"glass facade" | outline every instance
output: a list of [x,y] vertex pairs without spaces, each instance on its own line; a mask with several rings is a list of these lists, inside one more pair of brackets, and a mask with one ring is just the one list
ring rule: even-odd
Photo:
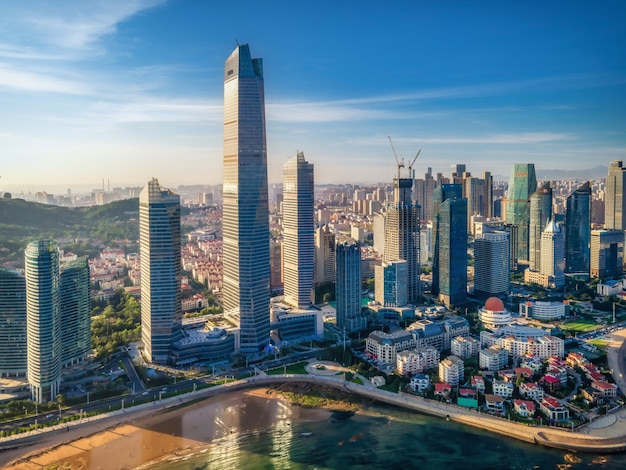
[[433,293],[448,306],[463,304],[467,298],[467,199],[462,197],[462,186],[458,184],[444,184],[437,187],[433,192],[433,203],[435,246],[433,265]]
[[56,245],[52,240],[30,242],[27,246],[25,252],[26,300],[27,316],[27,376],[31,392],[31,399],[40,403],[56,400],[59,391],[61,380],[61,360],[62,354],[61,331],[61,316],[59,312],[59,253]]
[[308,309],[314,302],[315,247],[314,238],[314,166],[306,161],[302,152],[298,152],[297,156],[286,162],[283,167],[283,260],[284,299],[286,303],[299,309]]
[[357,331],[363,329],[367,326],[367,319],[362,315],[361,298],[361,252],[359,243],[341,243],[336,246],[336,318],[338,328],[343,329],[347,332]]
[[552,217],[552,190],[547,182],[542,188],[532,194],[530,201],[529,239],[529,268],[535,271],[539,271],[541,267],[541,239],[542,233],[547,223]]
[[27,368],[26,307],[26,286],[24,277],[20,272],[0,268],[0,377],[19,376],[25,376]]
[[243,353],[253,353],[263,349],[269,343],[270,331],[270,245],[264,91],[262,59],[252,59],[248,45],[239,45],[225,62],[224,85],[223,243],[223,301],[225,315],[240,327],[240,348]]
[[407,303],[415,305],[420,301],[421,290],[420,277],[420,207],[412,201],[412,190],[413,180],[408,178],[397,177],[394,181],[394,192],[393,201],[387,205],[384,225],[385,229],[385,238],[383,262],[390,263],[400,260],[406,260],[407,284]]
[[476,238],[474,245],[475,264],[474,289],[475,295],[483,297],[500,296],[504,296],[508,295],[510,283],[510,264],[509,260],[510,244],[510,234],[505,231],[495,231],[491,232],[484,232],[480,238]]
[[84,257],[70,262],[61,264],[60,271],[59,305],[61,317],[62,364],[63,368],[81,361],[91,352],[91,331],[90,278],[88,260]]
[[514,264],[528,262],[529,258],[529,233],[530,211],[530,197],[537,190],[537,186],[534,163],[524,163],[522,164],[514,164],[509,181],[509,185],[506,203],[506,223],[517,226],[517,239],[516,244],[517,250]]
[[626,169],[623,165],[623,161],[610,161],[606,184],[605,199],[605,229],[626,230],[626,219],[624,216],[624,209],[626,209],[626,193],[624,192],[626,184]]
[[171,354],[172,343],[180,339],[182,318],[181,295],[181,250],[180,227],[180,197],[167,189],[161,187],[157,179],[152,179],[142,191],[139,198],[139,212],[141,276],[141,310],[142,340],[145,358],[150,362],[165,364],[172,361]]
[[568,197],[566,205],[565,236],[565,242],[566,272],[571,273],[589,273],[590,269],[590,250],[591,228],[591,191],[590,182],[586,182]]

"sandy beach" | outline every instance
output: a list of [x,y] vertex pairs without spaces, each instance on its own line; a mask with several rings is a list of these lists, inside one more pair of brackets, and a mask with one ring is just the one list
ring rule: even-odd
[[64,469],[89,469],[112,470],[137,468],[151,462],[181,455],[211,444],[214,440],[231,434],[267,429],[278,421],[305,420],[318,420],[328,416],[328,410],[293,406],[277,392],[264,388],[239,391],[206,399],[201,402],[169,410],[137,414],[124,424],[109,423],[108,429],[89,428],[92,434],[85,437],[76,436],[75,440],[61,432],[42,443],[22,447],[0,453],[1,462],[7,463],[6,469],[23,470],[41,469],[56,465]]

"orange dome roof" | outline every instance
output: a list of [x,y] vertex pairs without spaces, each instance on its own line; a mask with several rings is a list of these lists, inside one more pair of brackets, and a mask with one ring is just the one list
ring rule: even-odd
[[496,297],[491,297],[486,300],[485,305],[485,309],[492,311],[501,311],[505,310],[504,304],[503,304],[502,300]]

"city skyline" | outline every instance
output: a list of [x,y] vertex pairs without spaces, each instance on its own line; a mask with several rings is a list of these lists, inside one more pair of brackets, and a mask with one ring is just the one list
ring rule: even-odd
[[236,40],[253,44],[258,55],[265,58],[264,68],[270,84],[266,91],[269,182],[280,182],[283,163],[299,149],[316,162],[316,180],[320,183],[389,181],[393,175],[393,156],[386,137],[391,134],[400,156],[411,158],[422,147],[415,169],[419,176],[429,167],[447,174],[453,163],[465,163],[473,175],[486,170],[505,178],[514,162],[536,162],[538,170],[558,168],[581,169],[626,158],[623,109],[626,86],[626,67],[622,61],[626,30],[620,19],[625,6],[613,1],[601,7],[578,5],[503,5],[491,2],[482,9],[456,2],[439,5],[421,3],[383,9],[372,1],[322,7],[310,12],[307,5],[283,5],[279,15],[265,5],[243,2],[248,15],[237,15],[237,23],[222,21],[240,7],[193,2],[140,1],[130,2],[87,2],[70,8],[62,3],[33,1],[7,5],[3,10],[4,29],[0,34],[0,140],[6,160],[0,175],[0,190],[17,190],[30,185],[99,186],[103,177],[118,186],[138,185],[156,175],[169,187],[184,184],[219,184],[222,172],[222,64]]

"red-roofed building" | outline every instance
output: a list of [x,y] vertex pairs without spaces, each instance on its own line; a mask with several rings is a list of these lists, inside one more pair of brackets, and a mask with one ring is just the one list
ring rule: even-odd
[[540,401],[544,396],[544,391],[535,381],[530,383],[521,383],[519,386],[519,391],[521,396],[527,399],[532,400]]
[[521,400],[514,400],[514,411],[522,417],[527,418],[533,417],[535,412],[535,405],[533,401]]
[[450,384],[444,383],[436,383],[435,386],[434,394],[435,396],[444,397],[448,397],[450,394],[452,390],[452,386]]
[[591,385],[592,389],[596,390],[605,398],[615,398],[617,395],[617,385],[606,382],[600,382],[594,381]]
[[540,410],[547,416],[549,420],[554,421],[561,421],[569,419],[569,410],[567,409],[557,400],[551,397],[545,397],[540,403]]
[[481,376],[472,376],[471,381],[471,386],[479,393],[480,393],[484,394],[485,390],[485,382],[483,377]]
[[561,388],[561,383],[560,378],[549,375],[547,375],[543,377],[542,381],[544,386],[548,391],[552,392]]
[[533,372],[530,368],[526,367],[519,367],[514,369],[514,374],[515,372],[516,377],[530,378],[533,374]]
[[465,398],[476,398],[476,390],[475,390],[471,388],[460,388],[458,392],[458,395]]

